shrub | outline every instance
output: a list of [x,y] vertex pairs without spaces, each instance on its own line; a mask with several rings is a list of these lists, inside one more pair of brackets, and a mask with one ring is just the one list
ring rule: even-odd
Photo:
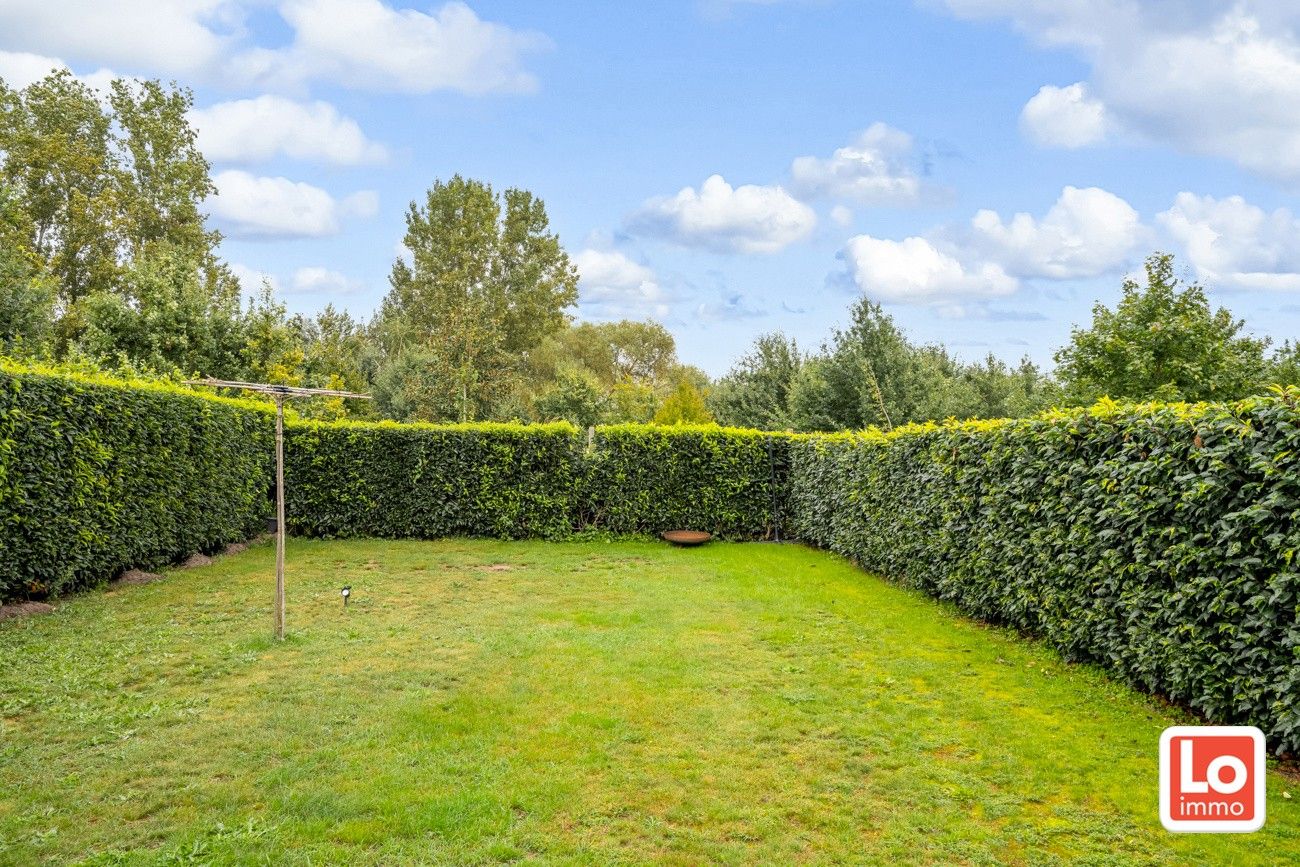
[[580,434],[568,423],[540,425],[494,424],[449,425],[339,422],[291,425],[286,432],[286,526],[293,532],[326,537],[371,536],[397,538],[434,538],[459,535],[510,538],[563,536],[572,531],[580,469]]
[[0,361],[0,598],[55,594],[108,579],[131,566],[160,566],[197,550],[209,552],[253,533],[267,515],[274,420],[263,404],[204,397],[162,384],[128,384],[98,376],[69,376]]
[[791,505],[795,531],[806,540],[846,555],[865,566],[953,603],[971,615],[1040,635],[1073,659],[1100,663],[1146,689],[1161,692],[1222,723],[1249,722],[1261,726],[1277,749],[1300,749],[1300,565],[1295,562],[1300,536],[1300,416],[1292,394],[1228,405],[1100,405],[1023,420],[910,426],[891,433],[798,438],[792,447]]
[[670,426],[620,425],[596,428],[586,466],[582,521],[584,525],[617,533],[655,533],[674,528],[700,529],[731,539],[763,539],[775,537],[787,511],[786,504],[790,436],[711,426]]

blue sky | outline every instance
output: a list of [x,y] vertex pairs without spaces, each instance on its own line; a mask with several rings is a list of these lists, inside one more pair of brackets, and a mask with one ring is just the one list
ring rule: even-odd
[[944,342],[964,357],[1027,355],[1043,364],[1098,301],[1113,302],[1121,281],[1153,248],[1171,251],[1255,332],[1281,340],[1300,335],[1300,222],[1291,212],[1300,172],[1300,10],[1277,0],[1230,4],[1200,0],[879,0],[689,0],[649,3],[563,2],[384,3],[379,0],[44,0],[0,5],[0,76],[19,85],[59,63],[96,84],[112,73],[176,79],[196,92],[196,122],[221,192],[208,207],[227,236],[222,253],[250,281],[270,277],[291,309],[308,312],[330,302],[366,316],[384,295],[408,202],[453,173],[532,190],[546,201],[554,228],[583,272],[581,318],[658,318],[676,334],[681,359],[720,375],[760,332],[780,329],[815,348],[862,294],[883,302],[915,339]]

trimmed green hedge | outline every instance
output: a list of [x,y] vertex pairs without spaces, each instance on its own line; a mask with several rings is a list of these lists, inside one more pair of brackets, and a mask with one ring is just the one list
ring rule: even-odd
[[[789,436],[718,428],[624,426],[598,429],[591,438],[569,425],[292,423],[286,426],[286,525],[291,532],[317,536],[558,538],[589,530],[617,533],[654,533],[673,528],[703,529],[733,539],[773,538],[784,520],[789,460]],[[130,567],[152,568],[196,551],[210,551],[256,532],[273,508],[273,411],[267,404],[216,398],[156,383],[126,383],[98,376],[70,375],[0,361],[0,599],[53,595],[111,578]]]
[[568,423],[529,426],[504,424],[439,425],[383,423],[314,423],[289,425],[286,434],[286,525],[291,532],[324,537],[368,536],[398,538],[435,538],[447,535],[558,538],[572,532],[580,470],[580,434]]
[[789,435],[717,427],[621,425],[596,428],[587,459],[581,520],[583,525],[616,533],[656,533],[671,529],[699,529],[729,539],[769,539],[788,534],[780,527],[788,511]]
[[583,529],[625,534],[654,533],[673,528],[705,529],[727,538],[769,538],[776,533],[788,478],[788,436],[713,427],[620,426],[597,428],[591,440],[569,424],[531,425],[406,425],[393,423],[299,423],[288,427],[286,451],[287,524],[292,532],[325,537],[369,536],[403,538],[434,538],[455,535],[558,538]]
[[107,378],[70,376],[0,362],[0,599],[51,595],[110,579],[128,567],[157,567],[199,550],[209,552],[254,533],[266,518],[274,428],[272,416],[259,404],[208,398],[160,385],[127,385]]
[[794,528],[801,537],[953,604],[973,616],[1040,635],[1073,659],[1100,663],[1138,685],[1188,704],[1215,722],[1259,724],[1275,749],[1300,750],[1300,447],[1300,414],[1291,395],[1229,405],[1106,405],[1023,420],[912,426],[894,432],[800,438],[793,446],[791,494]]

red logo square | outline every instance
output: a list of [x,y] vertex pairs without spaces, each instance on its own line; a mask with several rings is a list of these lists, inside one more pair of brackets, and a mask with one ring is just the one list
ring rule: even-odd
[[1265,816],[1265,746],[1262,731],[1250,726],[1173,726],[1163,732],[1160,743],[1160,814],[1162,825],[1168,830],[1178,832],[1251,832],[1262,828]]

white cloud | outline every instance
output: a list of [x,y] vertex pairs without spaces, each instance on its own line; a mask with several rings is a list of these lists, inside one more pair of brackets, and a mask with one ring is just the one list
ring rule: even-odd
[[267,161],[280,154],[297,159],[323,162],[335,165],[352,165],[380,162],[387,158],[387,151],[382,145],[367,138],[355,121],[340,114],[331,104],[322,101],[300,102],[272,95],[220,103],[192,112],[191,120],[198,132],[198,146],[211,161],[249,163]]
[[1120,198],[1102,189],[1065,187],[1057,201],[1041,219],[1021,212],[1006,220],[990,209],[978,211],[967,226],[946,226],[924,237],[916,236],[897,241],[862,235],[851,238],[841,254],[852,282],[871,297],[886,302],[941,306],[950,311],[968,308],[953,301],[1002,297],[1015,293],[1024,279],[1066,280],[1093,277],[1122,268],[1147,233],[1136,211]]
[[271,272],[261,269],[253,268],[240,263],[231,262],[229,266],[231,271],[239,282],[245,296],[252,296],[263,283],[269,283],[275,292],[281,292],[280,282]]
[[170,73],[191,73],[216,61],[230,41],[226,33],[236,21],[238,4],[224,0],[36,0],[0,3],[0,48],[51,54],[79,63],[107,64],[139,71]]
[[523,68],[524,55],[550,47],[550,41],[540,34],[520,31],[480,19],[470,7],[460,2],[448,2],[431,14],[412,9],[394,9],[378,0],[283,0],[279,13],[295,33],[291,45],[282,49],[252,49],[236,59],[232,73],[248,82],[295,87],[313,79],[324,79],[359,89],[421,93],[447,89],[473,94],[496,92],[528,92],[536,89],[536,78]]
[[584,249],[571,258],[580,275],[580,306],[600,318],[613,318],[650,315],[660,318],[668,316],[670,299],[652,269],[634,261],[621,252],[609,250]]
[[837,226],[846,227],[852,225],[854,218],[853,211],[849,208],[842,205],[836,205],[831,209],[830,214],[831,219]]
[[[11,0],[0,4],[0,49],[58,56],[77,64],[110,65],[136,74],[174,76],[248,86],[301,89],[314,80],[327,80],[350,88],[418,93],[447,89],[473,94],[532,91],[537,81],[524,67],[525,56],[550,46],[547,37],[483,20],[463,2],[449,2],[430,12],[395,8],[380,0],[236,0]],[[292,35],[285,47],[251,47],[245,19],[256,7],[273,5]]]
[[874,300],[910,304],[941,302],[957,298],[1006,296],[1016,292],[1018,282],[995,263],[984,263],[970,266],[941,251],[925,238],[910,237],[897,241],[860,235],[849,239],[841,255],[856,286]]
[[319,266],[300,267],[294,271],[288,280],[282,280],[270,271],[249,267],[239,263],[231,263],[231,270],[239,280],[244,292],[251,295],[264,282],[269,282],[274,292],[280,294],[341,295],[358,291],[364,287],[361,283],[337,271]]
[[1108,119],[1102,102],[1090,96],[1086,82],[1079,82],[1063,88],[1051,85],[1044,85],[1036,95],[1027,102],[1021,113],[1021,126],[1027,135],[1042,145],[1069,148],[1077,148],[1102,142],[1108,134]]
[[791,167],[792,189],[803,198],[843,198],[870,205],[915,203],[923,192],[923,183],[909,164],[912,157],[913,141],[910,135],[878,121],[860,134],[853,144],[837,149],[830,158],[803,156],[795,159]]
[[1176,197],[1173,207],[1157,216],[1157,221],[1181,247],[1200,278],[1212,287],[1243,289],[1300,291],[1300,222],[1288,208],[1279,208],[1269,213],[1237,196],[1220,199],[1183,192]]
[[980,210],[972,219],[968,243],[982,255],[1003,265],[1009,273],[1022,277],[1037,277],[1061,280],[1096,276],[1122,266],[1145,234],[1139,215],[1126,201],[1104,189],[1066,186],[1053,206],[1041,220],[1027,213],[1016,213],[1008,223],[992,210]]
[[259,177],[237,169],[216,173],[213,180],[219,192],[207,202],[222,229],[235,236],[261,238],[320,237],[338,233],[344,216],[372,217],[378,208],[377,194],[372,191],[362,191],[340,201],[319,187],[281,177]]
[[1007,17],[1039,43],[1075,49],[1092,67],[1088,89],[1117,127],[1135,136],[1193,153],[1223,157],[1265,176],[1300,184],[1300,5],[1290,0],[1241,0],[1233,4],[1201,0],[1170,0],[1145,4],[1126,0],[945,0],[949,9],[966,17]]
[[317,266],[309,266],[296,269],[293,274],[287,291],[295,293],[324,294],[344,294],[359,290],[362,286],[360,282],[348,277],[340,272]]
[[[67,64],[58,58],[24,52],[0,51],[0,76],[10,88],[21,89],[43,78],[50,73],[57,70],[67,68]],[[103,94],[107,94],[112,81],[118,76],[109,69],[102,68],[88,74],[77,76],[82,82]]]
[[698,191],[690,187],[684,188],[675,195],[651,198],[630,218],[630,227],[634,230],[689,246],[699,246],[719,252],[763,253],[775,252],[809,236],[816,224],[816,216],[812,209],[797,200],[779,186],[744,185],[734,188],[719,175],[714,175],[705,180]]

